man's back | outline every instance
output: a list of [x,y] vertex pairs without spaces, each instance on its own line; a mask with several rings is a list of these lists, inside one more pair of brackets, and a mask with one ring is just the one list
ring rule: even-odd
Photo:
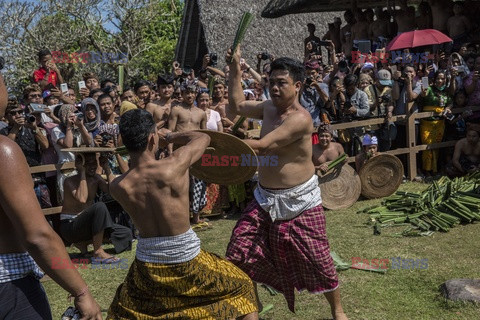
[[[121,176],[114,180],[110,188],[113,197],[118,201],[131,217],[139,231],[141,238],[172,236],[184,233],[190,228],[189,217],[189,201],[188,196],[189,178],[188,173],[184,164],[179,164],[175,156],[160,160],[152,160],[140,163]],[[181,175],[177,174],[183,171]]]

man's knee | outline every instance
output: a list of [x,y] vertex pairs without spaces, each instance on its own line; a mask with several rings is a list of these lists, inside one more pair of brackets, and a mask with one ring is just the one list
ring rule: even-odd
[[91,207],[92,210],[97,214],[109,214],[108,208],[107,207],[104,202],[95,202]]

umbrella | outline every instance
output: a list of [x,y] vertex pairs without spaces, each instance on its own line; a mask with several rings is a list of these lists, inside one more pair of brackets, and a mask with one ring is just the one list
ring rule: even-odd
[[452,42],[453,40],[441,32],[433,29],[424,29],[422,30],[416,30],[408,32],[405,32],[395,37],[387,46],[387,51],[397,50],[398,49],[411,48],[430,45],[434,45],[448,42]]

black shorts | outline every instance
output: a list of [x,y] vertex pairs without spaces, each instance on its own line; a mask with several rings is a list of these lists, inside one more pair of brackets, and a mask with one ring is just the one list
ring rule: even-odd
[[52,319],[50,308],[46,294],[40,282],[32,276],[27,276],[27,277],[4,283],[0,283],[0,319],[5,320],[14,320],[21,319],[38,320],[36,319],[48,320]]

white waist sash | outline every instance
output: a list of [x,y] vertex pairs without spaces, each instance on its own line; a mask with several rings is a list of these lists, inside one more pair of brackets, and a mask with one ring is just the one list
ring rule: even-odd
[[270,214],[272,221],[279,220],[289,220],[294,218],[303,212],[319,205],[322,203],[320,189],[318,185],[318,176],[314,174],[309,180],[304,183],[293,188],[278,190],[265,189],[258,185],[254,193],[255,198],[261,207]]
[[187,262],[195,258],[200,252],[200,240],[191,228],[187,232],[175,236],[161,237],[143,238],[139,237],[136,252],[136,258],[143,262],[165,264],[175,264]]

